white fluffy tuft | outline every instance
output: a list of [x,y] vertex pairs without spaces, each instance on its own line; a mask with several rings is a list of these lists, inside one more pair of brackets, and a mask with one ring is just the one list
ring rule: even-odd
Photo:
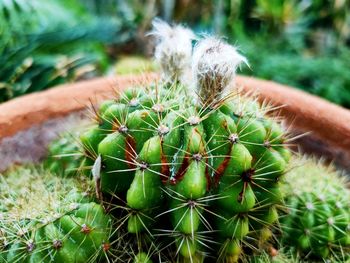
[[235,47],[232,46],[217,38],[211,37],[207,37],[200,41],[196,46],[194,50],[192,62],[192,72],[197,91],[203,103],[210,103],[223,97],[227,91],[232,81],[234,80],[238,66],[243,63],[248,64],[246,58],[238,53]]
[[184,76],[189,69],[191,65],[192,49],[192,40],[196,38],[194,34],[191,30],[179,25],[175,25],[172,27],[165,22],[159,19],[154,19],[152,24],[154,29],[148,34],[155,37],[157,42],[155,50],[155,59],[157,60],[161,67],[163,75],[163,79],[168,82],[175,81],[184,81]]

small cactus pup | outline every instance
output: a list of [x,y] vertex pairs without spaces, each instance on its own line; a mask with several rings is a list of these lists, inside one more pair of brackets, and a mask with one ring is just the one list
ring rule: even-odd
[[[230,85],[234,83],[235,70],[245,59],[231,46],[220,40],[213,38],[205,38],[198,43],[193,52],[192,67],[195,82],[190,85],[185,81],[178,81],[177,74],[184,71],[182,63],[177,69],[165,69],[162,65],[163,75],[169,77],[148,86],[128,89],[121,93],[119,98],[104,102],[100,107],[98,114],[98,124],[80,137],[89,157],[95,161],[94,172],[100,184],[105,199],[111,195],[117,198],[115,206],[124,210],[120,217],[120,223],[125,222],[125,228],[128,233],[135,235],[136,248],[135,255],[149,250],[149,246],[154,246],[164,251],[161,247],[165,244],[174,248],[177,259],[181,262],[202,262],[206,259],[237,263],[246,247],[254,248],[253,241],[263,242],[271,236],[271,232],[278,220],[277,210],[282,204],[279,179],[284,173],[289,157],[289,152],[286,147],[288,140],[279,120],[267,116],[268,107],[262,107],[253,99],[240,95],[237,88],[230,91]],[[166,52],[159,52],[159,60],[167,66],[178,61],[175,57],[180,56],[176,43],[170,43]],[[175,35],[178,28],[166,27]],[[192,50],[191,39],[187,38],[188,47]],[[150,256],[155,262],[158,258]],[[192,92],[196,97],[188,96]]]
[[295,158],[292,163],[296,167],[286,176],[284,190],[286,197],[286,204],[290,211],[281,222],[283,233],[284,244],[293,248],[302,256],[310,260],[315,259],[326,261],[330,259],[336,262],[344,262],[350,259],[350,193],[348,181],[343,173],[343,175],[332,166],[323,163],[312,158],[308,158],[304,157],[299,159]]
[[[93,177],[91,172],[94,162],[96,153],[95,153],[90,145],[86,146],[82,144],[78,137],[91,127],[91,121],[82,120],[73,120],[78,122],[78,124],[73,126],[72,128],[59,134],[58,137],[49,143],[46,157],[43,161],[44,168],[54,174],[66,177],[70,177],[82,175]],[[87,114],[95,116],[96,111],[94,107],[92,106]],[[101,106],[101,110],[109,105],[110,101],[106,101]]]
[[74,176],[79,174],[82,169],[81,165],[84,158],[84,156],[81,151],[81,147],[78,142],[76,138],[79,133],[77,131],[73,134],[69,132],[65,132],[61,134],[60,133],[59,137],[51,142],[48,147],[48,151],[46,159],[43,161],[44,167],[52,173],[65,177],[69,177]]
[[1,217],[0,224],[0,263],[31,262],[53,262],[76,263],[97,262],[108,254],[109,242],[111,230],[111,218],[106,215],[102,206],[94,202],[89,193],[82,190],[89,187],[88,182],[77,182],[72,179],[55,177],[43,170],[35,168],[19,168],[0,177],[0,201],[3,205],[0,212]]

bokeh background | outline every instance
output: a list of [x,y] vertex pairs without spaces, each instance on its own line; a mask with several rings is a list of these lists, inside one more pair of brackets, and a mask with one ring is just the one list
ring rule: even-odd
[[213,33],[224,37],[229,42],[235,45],[249,59],[250,67],[242,68],[242,74],[254,76],[287,84],[317,95],[350,109],[350,0],[168,0],[0,0],[0,103],[21,95],[46,89],[62,83],[109,74],[137,73],[140,69],[153,70],[154,66],[150,57],[152,53],[152,43],[144,34],[149,30],[153,17],[159,17],[167,21],[181,22],[189,26],[198,33]]

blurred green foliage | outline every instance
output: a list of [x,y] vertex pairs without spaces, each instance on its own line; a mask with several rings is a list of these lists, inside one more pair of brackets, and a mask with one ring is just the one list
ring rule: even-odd
[[127,56],[121,56],[118,58],[118,62],[114,65],[113,72],[111,72],[118,75],[139,74],[140,74],[148,72],[154,72],[158,70],[158,66],[154,61],[141,56],[133,55],[129,55]]
[[0,0],[0,60],[2,67],[0,74],[0,101],[29,92],[41,90],[59,83],[77,79],[92,73],[101,75],[119,53],[143,53],[149,56],[152,46],[144,35],[149,29],[152,20],[156,15],[168,21],[184,22],[198,32],[219,34],[238,47],[241,52],[246,55],[250,62],[250,68],[242,68],[244,74],[269,79],[300,88],[334,102],[350,108],[350,0],[168,0],[44,0]]
[[315,94],[333,102],[344,106],[350,108],[350,49],[342,48],[335,52],[312,55],[306,54],[300,54],[283,48],[276,44],[269,45],[267,44],[257,45],[258,41],[250,41],[248,42],[243,42],[241,49],[249,59],[251,68],[242,68],[243,74],[256,76],[261,78],[275,81],[284,84],[300,88],[310,93]]
[[[239,14],[236,20],[227,20],[226,26],[222,30],[230,35],[230,39],[234,39],[250,61],[251,69],[245,68],[244,73],[297,87],[341,105],[350,108],[350,1],[346,0],[256,0],[251,2],[249,8],[243,6],[250,1],[239,1],[244,10],[250,10]],[[245,21],[236,23],[235,21]]]
[[72,0],[47,0],[43,1],[37,0],[0,0],[0,63],[1,67],[0,76],[0,102],[28,93],[45,89],[58,84],[73,80],[105,70],[108,66],[106,53],[103,44],[122,43],[131,38],[131,31],[123,25],[123,21],[112,18],[92,16],[80,2]]
[[[99,13],[114,15],[118,12],[127,16],[142,30],[136,35],[142,35],[150,24],[152,17],[156,15],[168,21],[174,21],[187,24],[197,32],[221,34],[238,47],[242,53],[246,55],[250,62],[250,68],[243,68],[243,73],[249,75],[272,80],[300,88],[334,102],[350,108],[350,0],[190,0],[150,0],[146,1],[98,0],[85,0],[92,10]],[[136,45],[144,49],[148,46],[142,41]]]

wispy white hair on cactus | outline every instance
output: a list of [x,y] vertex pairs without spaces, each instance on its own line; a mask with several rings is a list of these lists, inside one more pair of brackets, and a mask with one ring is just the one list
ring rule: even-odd
[[207,37],[200,41],[199,41],[194,50],[192,62],[192,71],[195,84],[202,103],[207,104],[213,103],[223,97],[228,91],[228,89],[235,78],[237,67],[242,63],[248,64],[246,58],[237,52],[236,48],[226,43],[222,40],[214,37]]
[[157,42],[155,50],[155,58],[160,65],[162,70],[162,76],[164,80],[168,82],[175,81],[183,81],[184,75],[187,73],[185,72],[190,70],[191,65],[192,47],[192,41],[195,37],[194,33],[189,29],[186,28],[181,25],[177,25],[171,26],[167,23],[161,20],[156,18],[152,22],[153,30],[148,34],[155,37]]

